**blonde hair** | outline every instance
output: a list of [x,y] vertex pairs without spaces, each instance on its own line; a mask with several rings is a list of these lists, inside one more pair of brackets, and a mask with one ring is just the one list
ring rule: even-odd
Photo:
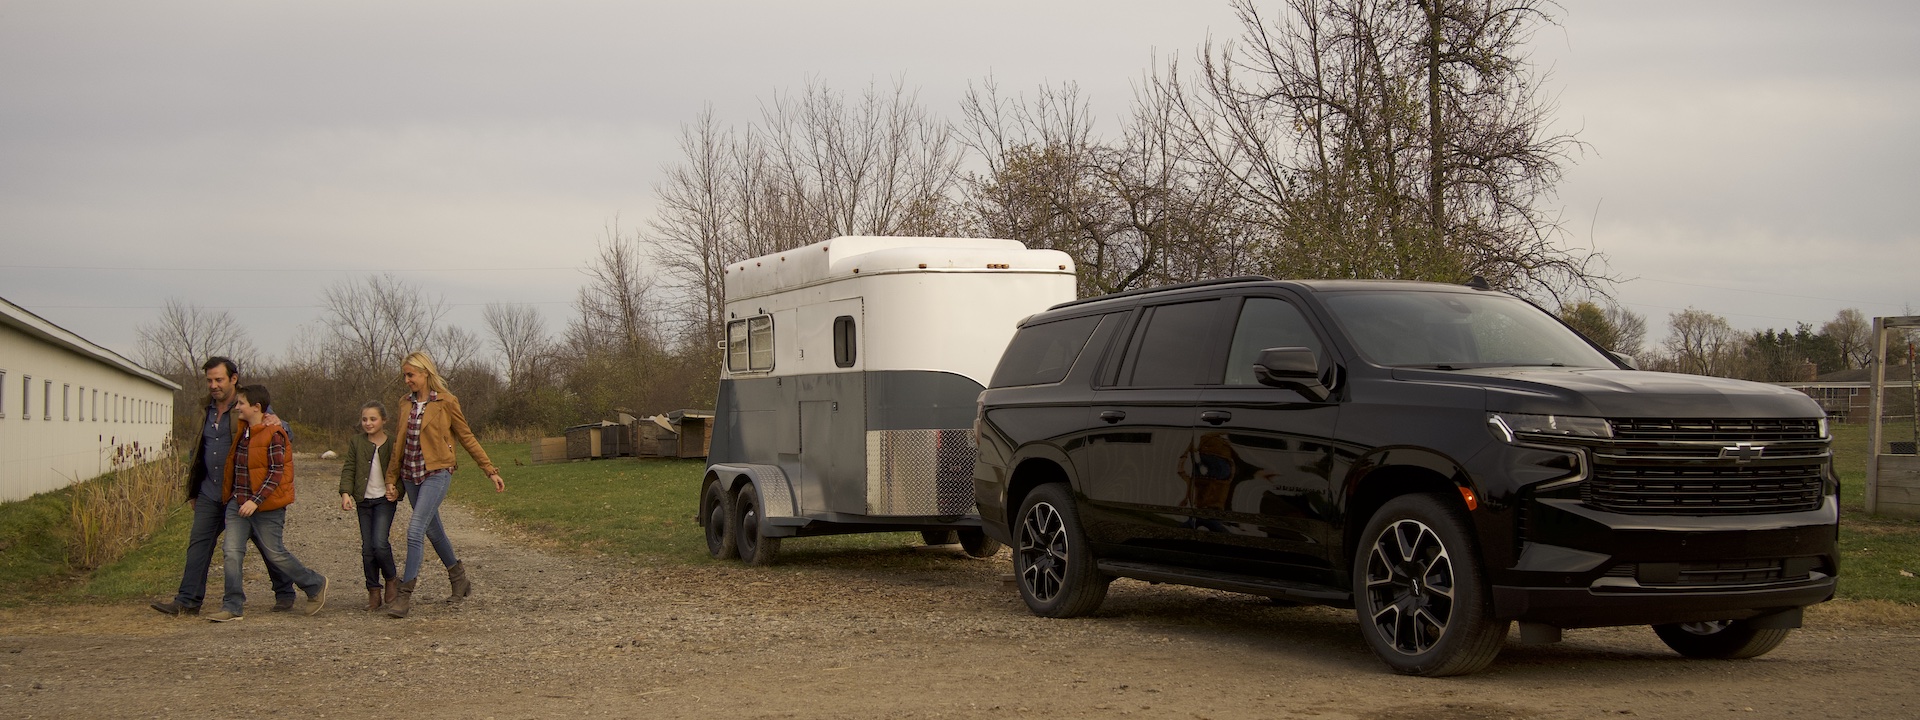
[[427,353],[423,351],[415,351],[406,356],[403,360],[403,366],[410,366],[422,371],[427,375],[427,387],[430,391],[445,394],[450,392],[442,376]]

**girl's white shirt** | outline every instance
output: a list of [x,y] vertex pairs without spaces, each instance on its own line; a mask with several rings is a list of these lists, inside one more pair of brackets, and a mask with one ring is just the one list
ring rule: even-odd
[[366,487],[364,494],[364,499],[384,498],[386,487],[382,468],[380,467],[378,450],[384,443],[374,446],[375,450],[369,462]]

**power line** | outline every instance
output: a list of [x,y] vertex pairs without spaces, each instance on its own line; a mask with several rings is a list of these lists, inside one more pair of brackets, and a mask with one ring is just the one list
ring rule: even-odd
[[[410,268],[400,269],[390,268],[257,267],[251,268],[221,267],[225,271],[258,272],[313,272],[326,273],[349,272],[405,272],[410,273],[437,272],[564,271],[580,271],[585,269],[579,266],[562,267],[538,267]],[[10,265],[0,265],[0,269],[40,270],[118,271],[185,272],[200,272],[210,269],[205,267],[106,266],[58,265]]]
[[[164,309],[165,305],[40,305],[34,304],[31,308],[46,309],[89,309],[122,310]],[[277,309],[327,309],[327,305],[231,305],[227,306],[195,306],[201,309],[210,310],[254,310]],[[572,300],[564,301],[533,301],[500,303],[510,305],[556,305],[573,304]],[[467,303],[441,303],[447,307],[469,307],[496,304],[489,302],[471,302]],[[30,304],[21,304],[25,307]]]

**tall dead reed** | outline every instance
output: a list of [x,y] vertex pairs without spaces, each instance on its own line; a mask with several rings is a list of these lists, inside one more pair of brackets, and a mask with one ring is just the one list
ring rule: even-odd
[[73,535],[68,545],[69,562],[77,570],[90,570],[109,564],[142,543],[164,523],[173,507],[179,504],[185,473],[186,460],[176,453],[143,448],[134,443],[116,447],[111,458],[114,472],[74,486],[69,511]]

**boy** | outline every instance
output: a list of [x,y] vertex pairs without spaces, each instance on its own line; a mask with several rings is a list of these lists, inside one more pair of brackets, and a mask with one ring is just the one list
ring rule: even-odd
[[235,409],[240,419],[227,462],[222,497],[226,507],[224,548],[225,591],[221,611],[209,616],[210,621],[223,622],[241,619],[245,601],[241,572],[248,540],[257,534],[261,540],[261,553],[267,564],[292,579],[295,585],[308,594],[307,615],[317,614],[326,602],[327,578],[303,565],[284,547],[285,508],[295,500],[291,446],[284,425],[263,426],[265,411],[271,400],[266,387],[257,384],[240,387],[237,392]]

